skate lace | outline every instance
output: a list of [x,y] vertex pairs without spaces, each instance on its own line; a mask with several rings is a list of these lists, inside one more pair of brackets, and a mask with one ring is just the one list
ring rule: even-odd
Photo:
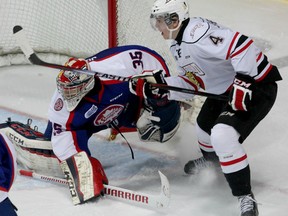
[[201,157],[193,161],[195,165],[196,168],[203,168],[207,167],[207,160],[203,157]]
[[248,211],[250,211],[254,209],[254,203],[257,203],[255,199],[252,198],[251,194],[247,195],[246,195],[238,197],[238,199],[240,203],[240,208],[242,213],[244,213]]

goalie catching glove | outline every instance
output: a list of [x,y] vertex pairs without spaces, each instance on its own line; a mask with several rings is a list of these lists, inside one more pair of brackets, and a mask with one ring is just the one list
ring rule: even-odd
[[228,104],[231,106],[234,111],[248,111],[251,103],[252,97],[252,92],[255,80],[251,77],[250,76],[237,73],[235,77],[231,91],[230,91]]
[[150,83],[167,84],[164,78],[163,70],[155,70],[153,71],[144,71],[142,74],[133,76],[129,83],[129,86],[130,92],[140,97],[143,97],[148,100],[148,102],[152,103],[152,105],[160,106],[166,104],[168,100],[168,91],[166,90],[161,89],[157,88],[151,86]]
[[167,141],[173,137],[177,131],[179,127],[180,123],[180,106],[179,102],[175,101],[170,101],[164,106],[160,106],[152,110],[144,109],[144,110],[137,122],[137,129],[139,137],[143,141],[155,141],[163,143]]

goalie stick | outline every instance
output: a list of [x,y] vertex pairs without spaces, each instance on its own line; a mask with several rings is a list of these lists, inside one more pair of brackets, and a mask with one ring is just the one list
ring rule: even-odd
[[[87,74],[100,77],[105,78],[122,81],[128,81],[132,79],[130,77],[126,77],[108,74],[102,73],[96,71],[86,70],[77,69],[61,65],[46,62],[40,59],[36,54],[30,45],[28,40],[22,27],[18,25],[16,25],[13,29],[13,33],[17,41],[17,42],[27,59],[33,64],[41,66],[48,67],[56,69],[73,71]],[[220,95],[209,93],[196,91],[191,89],[182,88],[173,86],[169,86],[164,84],[150,83],[151,86],[157,88],[167,90],[177,91],[180,92],[190,94],[203,96],[219,100],[222,100],[227,101],[228,97],[224,95]]]
[[[168,180],[166,176],[158,170],[160,176],[161,182],[161,191],[159,195],[151,195],[122,188],[114,186],[108,185],[104,185],[104,194],[108,197],[114,199],[126,201],[137,205],[141,205],[156,208],[163,208],[169,206],[170,198],[170,185]],[[65,179],[39,174],[32,171],[24,170],[20,169],[22,170],[18,170],[18,173],[23,176],[31,177],[35,179],[43,180],[43,181],[56,183],[64,185],[68,185],[67,179]]]

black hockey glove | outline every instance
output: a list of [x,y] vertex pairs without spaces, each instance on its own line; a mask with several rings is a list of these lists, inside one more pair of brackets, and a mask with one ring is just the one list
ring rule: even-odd
[[130,82],[129,83],[130,92],[140,97],[144,97],[148,102],[154,104],[158,106],[165,105],[168,101],[168,91],[157,88],[151,86],[151,82],[152,83],[166,84],[162,70],[156,70],[152,71],[145,71],[141,74],[139,75],[133,76]]
[[252,97],[252,92],[254,85],[255,80],[251,77],[250,76],[237,73],[235,77],[231,91],[230,91],[228,104],[231,106],[233,110],[238,111],[248,111],[251,103]]

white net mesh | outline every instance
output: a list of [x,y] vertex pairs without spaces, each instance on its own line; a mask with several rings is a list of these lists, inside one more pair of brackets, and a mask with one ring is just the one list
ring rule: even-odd
[[33,0],[2,0],[0,8],[0,28],[1,32],[0,47],[0,66],[6,65],[23,63],[27,62],[19,48],[13,36],[12,30],[15,25],[21,25],[25,31],[32,47],[39,55],[44,54],[44,59],[51,53],[55,54],[55,59],[60,59],[53,61],[63,62],[60,57],[64,56],[87,57],[103,49],[107,48],[108,44],[107,34],[108,30],[107,25],[107,13],[105,7],[105,1],[99,0],[72,1],[60,0],[49,0],[45,1]]

